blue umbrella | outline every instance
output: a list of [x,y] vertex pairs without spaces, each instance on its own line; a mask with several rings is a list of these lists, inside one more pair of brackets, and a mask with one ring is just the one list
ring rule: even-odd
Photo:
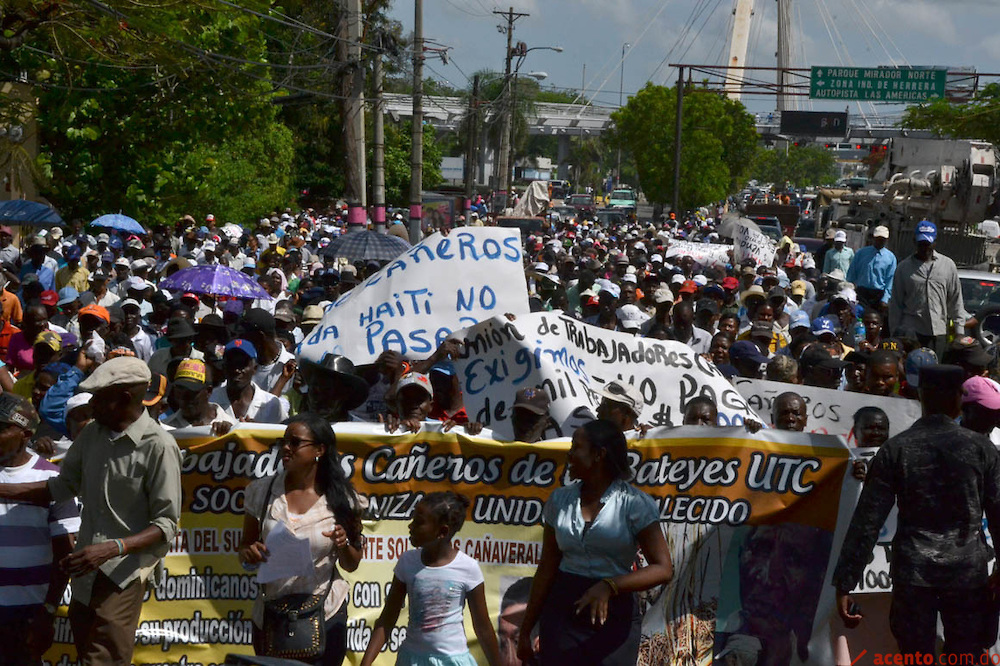
[[0,202],[0,224],[34,226],[55,226],[62,225],[63,221],[57,212],[50,207],[40,203],[24,200],[11,200]]
[[333,239],[321,252],[322,255],[333,258],[344,258],[350,261],[365,260],[377,260],[390,261],[413,247],[407,241],[394,235],[365,230],[350,232]]
[[179,270],[159,283],[159,288],[175,291],[254,299],[272,299],[271,295],[252,278],[243,272],[225,266],[218,265],[214,266],[193,266]]
[[144,235],[147,231],[134,219],[122,214],[107,214],[97,218],[91,222],[91,226],[102,227],[117,230],[123,232]]

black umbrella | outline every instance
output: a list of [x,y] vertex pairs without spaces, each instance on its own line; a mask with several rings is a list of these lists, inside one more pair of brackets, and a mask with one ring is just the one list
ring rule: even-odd
[[322,255],[333,258],[344,258],[351,262],[361,260],[390,261],[406,251],[412,247],[407,241],[394,235],[365,230],[348,233],[334,239],[321,251]]
[[58,226],[63,224],[63,220],[55,210],[50,207],[40,203],[24,200],[10,200],[0,202],[0,224],[34,226]]

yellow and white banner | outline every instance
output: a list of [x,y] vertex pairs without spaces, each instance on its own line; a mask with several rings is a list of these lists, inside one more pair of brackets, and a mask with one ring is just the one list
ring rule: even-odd
[[[708,666],[735,633],[757,637],[771,656],[757,663],[789,664],[793,653],[816,665],[833,663],[827,622],[833,603],[829,582],[836,552],[857,494],[857,483],[846,473],[850,453],[841,437],[765,430],[753,436],[741,428],[694,428],[654,429],[646,439],[630,442],[630,460],[636,484],[660,504],[662,525],[674,561],[675,579],[668,587],[643,593],[644,633],[640,664],[686,663]],[[528,445],[442,432],[435,426],[415,434],[389,435],[373,424],[337,424],[338,448],[355,487],[377,507],[381,519],[365,525],[368,542],[361,567],[345,577],[350,583],[349,660],[359,662],[383,603],[398,555],[409,548],[407,525],[414,506],[425,492],[450,489],[470,497],[473,505],[455,544],[478,561],[483,569],[490,612],[497,618],[502,650],[513,650],[528,585],[517,581],[533,576],[541,554],[541,510],[550,492],[564,484],[568,439]],[[251,653],[251,603],[257,592],[255,574],[243,570],[235,556],[242,525],[244,487],[252,479],[273,473],[281,462],[271,442],[283,433],[283,427],[245,424],[222,438],[211,438],[203,427],[174,432],[185,453],[183,468],[184,502],[181,530],[165,561],[167,576],[148,595],[137,634],[135,664],[221,665],[227,653]],[[58,619],[57,643],[47,655],[46,664],[73,665],[75,656],[66,618]],[[391,664],[405,635],[406,609],[379,663]],[[469,619],[466,630],[475,656],[482,660]]]

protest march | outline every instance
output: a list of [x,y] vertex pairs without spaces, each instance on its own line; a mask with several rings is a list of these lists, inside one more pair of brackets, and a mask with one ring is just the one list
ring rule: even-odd
[[[1000,420],[1000,366],[972,326],[929,221],[916,228],[916,252],[886,276],[879,263],[888,230],[876,226],[845,269],[825,264],[846,243],[834,233],[813,253],[786,237],[779,243],[722,211],[607,227],[586,218],[547,219],[535,233],[497,225],[486,210],[458,224],[426,229],[419,243],[349,224],[345,211],[291,210],[262,219],[256,231],[194,219],[132,231],[54,227],[28,235],[0,227],[4,276],[0,380],[0,609],[8,619],[0,664],[221,664],[251,654],[313,664],[737,664],[848,664],[865,651],[933,652],[939,629],[926,610],[954,611],[934,590],[962,591],[965,634],[946,624],[943,639],[959,654],[995,652],[996,616],[990,614],[988,531],[1000,520],[1000,460],[991,439]],[[941,280],[940,288],[914,290],[913,280]]]

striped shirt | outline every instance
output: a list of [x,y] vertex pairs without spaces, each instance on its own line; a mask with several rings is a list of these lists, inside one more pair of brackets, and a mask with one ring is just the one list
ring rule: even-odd
[[[23,616],[27,607],[43,605],[47,593],[53,564],[52,539],[58,536],[76,533],[80,527],[80,518],[75,502],[71,500],[46,507],[8,501],[0,501],[0,621]],[[27,463],[14,467],[0,467],[0,483],[27,483],[44,480],[58,475],[59,468],[32,452]]]

